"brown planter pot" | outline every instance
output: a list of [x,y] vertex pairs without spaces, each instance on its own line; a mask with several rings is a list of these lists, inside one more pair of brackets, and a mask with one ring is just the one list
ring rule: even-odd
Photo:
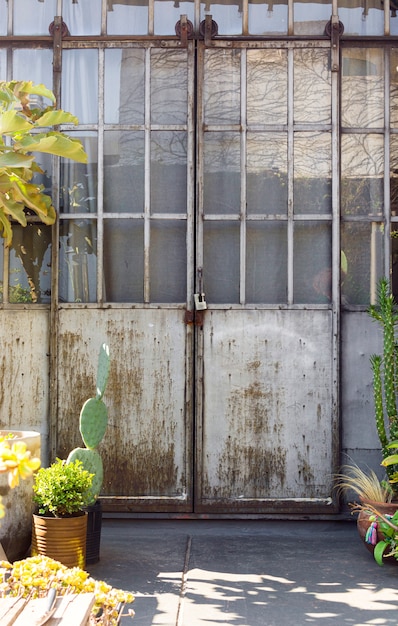
[[32,528],[32,556],[41,555],[49,557],[60,562],[68,567],[76,567],[85,568],[86,558],[87,513],[82,513],[81,515],[63,518],[48,517],[34,514]]
[[[374,546],[366,542],[365,539],[366,533],[372,522],[369,518],[374,515],[372,511],[361,510],[357,519],[357,527],[359,535],[367,549],[373,554],[374,550]],[[383,515],[392,515],[398,510],[398,502],[394,501],[389,503],[377,502],[364,499],[361,498],[361,504],[364,505],[369,504]],[[383,562],[398,564],[398,560],[393,557],[383,557]],[[384,540],[384,534],[377,528],[377,541],[381,541]]]

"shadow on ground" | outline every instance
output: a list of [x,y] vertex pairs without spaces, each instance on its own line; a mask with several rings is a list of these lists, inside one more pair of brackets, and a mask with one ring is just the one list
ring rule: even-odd
[[214,521],[128,520],[105,520],[102,539],[101,562],[89,568],[93,575],[136,593],[134,621],[123,617],[122,625],[150,626],[207,626],[222,624],[241,626],[295,626],[316,624],[322,626],[398,626],[398,565],[378,566],[359,540],[354,523],[338,522]]

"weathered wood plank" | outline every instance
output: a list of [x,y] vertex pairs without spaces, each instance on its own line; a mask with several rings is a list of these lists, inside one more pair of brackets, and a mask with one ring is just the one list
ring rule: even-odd
[[10,598],[4,598],[0,599],[0,626],[9,626],[13,625],[26,604],[27,600],[23,598],[17,598],[14,597]]
[[87,625],[91,610],[95,600],[94,594],[90,593],[86,593],[84,594],[72,594],[64,596],[57,601],[57,608],[51,619],[47,622],[48,626],[67,626],[73,624],[73,626],[85,626]]

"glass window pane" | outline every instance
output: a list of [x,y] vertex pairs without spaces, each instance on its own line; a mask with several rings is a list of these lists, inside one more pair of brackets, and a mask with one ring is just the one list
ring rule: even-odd
[[287,181],[287,138],[286,133],[247,133],[247,214],[260,214],[287,215],[288,190]]
[[180,19],[181,15],[187,15],[187,17],[193,24],[194,18],[194,4],[193,0],[188,1],[178,0],[154,0],[154,33],[160,35],[175,35],[175,25]]
[[203,200],[205,213],[220,214],[234,213],[239,215],[240,209],[240,138],[239,133],[215,132],[205,134],[204,149],[204,187]]
[[97,237],[96,221],[86,220],[60,220],[60,250],[59,261],[60,265],[59,280],[59,298],[61,302],[96,302]]
[[101,32],[101,8],[102,0],[79,1],[73,0],[63,0],[63,4],[62,13],[64,22],[67,24],[69,31],[72,35],[99,35]]
[[205,78],[203,87],[204,111],[204,120],[206,124],[240,123],[240,52],[237,50],[226,50],[205,50]]
[[105,131],[104,136],[104,212],[126,212],[142,213],[144,209],[145,175],[144,148],[144,133],[140,131]]
[[51,298],[51,227],[40,224],[31,223],[24,227],[17,224],[13,226],[13,238],[10,251],[9,290],[9,302],[14,303],[49,303]]
[[331,299],[332,276],[331,269],[331,225],[323,222],[308,221],[304,222],[294,222],[294,269],[293,273],[294,289],[294,304],[307,304],[330,303]]
[[[7,27],[8,9],[9,5],[8,0],[0,0],[0,36],[5,36],[7,33]],[[1,63],[0,65],[0,71],[1,69]],[[1,77],[1,72],[0,75]]]
[[107,0],[107,34],[144,35],[148,33],[148,0]]
[[186,51],[174,51],[158,49],[151,52],[151,122],[154,124],[186,124],[187,118],[187,56]]
[[246,303],[258,303],[271,304],[286,303],[287,299],[287,222],[267,222],[258,221],[247,223],[246,265]]
[[343,50],[342,73],[341,115],[343,127],[354,127],[358,128],[383,127],[384,121],[384,73],[383,50],[355,48]]
[[236,1],[237,0],[217,0],[213,2],[210,0],[205,0],[205,2],[201,2],[200,12],[201,20],[205,19],[206,14],[212,15],[212,19],[218,24],[218,33],[221,35],[235,35],[242,34],[242,11]]
[[390,139],[390,192],[391,214],[393,216],[398,216],[398,135],[392,135]]
[[209,221],[204,223],[204,263],[203,272],[206,301],[210,303],[239,303],[240,281],[240,222],[227,221],[223,222]]
[[390,50],[390,122],[391,126],[397,128],[398,126],[398,48],[394,48]]
[[61,159],[60,176],[60,209],[61,213],[95,213],[97,210],[97,163],[98,145],[96,133],[81,133],[68,131],[69,137],[80,139],[88,156],[88,163],[79,163],[66,159]]
[[319,133],[299,132],[294,134],[294,214],[330,214],[332,209],[331,202],[331,135],[327,133]]
[[[43,49],[19,49],[13,51],[13,76],[18,80],[30,80],[37,84],[44,84],[47,88],[52,89],[53,77],[53,56],[52,51]],[[50,104],[48,100],[46,106]]]
[[6,50],[4,49],[0,49],[0,80],[7,80],[7,63]]
[[294,122],[331,123],[331,77],[329,57],[329,52],[316,49],[303,49],[294,51]]
[[390,34],[393,35],[397,35],[398,33],[398,7],[395,2],[395,7],[391,9],[390,14]]
[[398,301],[398,224],[394,222],[391,226],[391,272],[392,288],[392,292],[396,301]]
[[347,272],[341,274],[342,306],[355,305],[369,305],[371,298],[371,293],[375,294],[378,279],[383,275],[384,239],[384,225],[376,222],[368,223],[351,222],[342,224],[341,233],[341,249],[347,260]]
[[151,225],[150,264],[150,302],[174,303],[187,301],[187,286],[186,269],[187,265],[186,226],[186,221],[152,220]]
[[323,35],[325,32],[325,27],[327,23],[331,18],[332,12],[332,2],[325,0],[295,0],[294,5],[294,33],[297,35]]
[[247,50],[247,119],[249,124],[286,124],[287,120],[287,50]]
[[144,294],[144,225],[142,220],[121,219],[117,220],[104,220],[104,300],[108,302],[143,302]]
[[366,0],[362,1],[356,0],[338,0],[338,12],[340,21],[344,24],[344,35],[384,35],[384,0],[372,0],[371,3]]
[[187,135],[185,131],[152,131],[151,136],[151,212],[174,213],[186,213],[187,209],[187,156],[186,147]]
[[145,50],[137,48],[130,49],[109,49],[105,51],[105,94],[104,98],[105,116],[105,122],[111,124],[143,124],[145,111],[144,105],[145,73]]
[[382,215],[384,206],[384,195],[383,191],[384,181],[384,141],[382,135],[349,134],[341,137],[341,169],[342,173],[341,184],[341,209],[343,215]]
[[[98,120],[98,50],[79,50],[64,50],[63,55],[62,98],[62,108],[72,113],[78,117],[80,124],[91,123],[96,123]],[[90,93],[90,97],[86,96]]]
[[288,27],[288,0],[279,0],[275,5],[273,1],[259,3],[257,0],[249,0],[248,10],[249,28],[249,33],[255,35],[287,33]]
[[[25,0],[14,0],[13,27],[13,35],[49,35],[49,26],[54,20],[54,16],[58,14],[56,8],[57,4],[57,0],[46,0],[46,2],[36,2],[33,7],[31,3],[29,9]],[[6,9],[0,9],[2,11],[6,13]]]

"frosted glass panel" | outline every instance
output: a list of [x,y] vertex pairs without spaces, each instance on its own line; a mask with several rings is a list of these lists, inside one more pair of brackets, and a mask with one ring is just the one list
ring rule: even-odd
[[186,221],[152,220],[151,226],[150,269],[150,301],[159,303],[186,302],[187,298],[186,287],[187,283],[186,278],[187,263],[186,242]]
[[[19,225],[13,225],[13,238],[10,253],[9,288],[9,303],[49,303],[51,296],[51,227],[35,224],[30,224],[24,228]],[[2,245],[1,254],[3,249]]]
[[246,268],[246,303],[271,304],[286,303],[287,299],[287,222],[258,222],[247,223]]
[[[47,88],[52,89],[53,75],[53,58],[52,51],[48,50],[30,49],[17,49],[13,51],[13,77],[18,80],[30,80],[38,84],[43,83]],[[51,101],[47,101],[45,106],[49,105]]]
[[143,302],[143,291],[144,281],[143,277],[144,267],[144,226],[142,220],[104,220],[104,299],[108,302]]
[[213,2],[206,0],[206,2],[200,4],[200,19],[205,21],[206,14],[210,14],[212,18],[218,25],[218,33],[224,35],[235,35],[242,34],[242,10],[235,0],[220,0]]
[[344,25],[344,35],[383,35],[384,31],[384,15],[383,0],[372,0],[371,3],[366,0],[361,2],[357,1],[353,2],[349,2],[346,0],[339,0],[339,6],[338,11],[340,20]]
[[132,49],[109,49],[105,51],[105,122],[115,124],[144,124],[145,69],[144,61],[146,52],[142,49],[134,48]]
[[187,17],[193,24],[194,18],[194,5],[193,1],[189,2],[170,0],[155,0],[154,5],[154,33],[161,35],[175,35],[175,25],[180,19],[181,15],[187,15]]
[[316,49],[301,49],[294,52],[294,122],[331,123],[331,77],[329,57],[329,52]]
[[397,128],[398,126],[398,48],[393,48],[390,52],[390,123],[392,127]]
[[256,0],[249,0],[248,10],[249,24],[249,33],[255,35],[283,33],[287,34],[288,26],[288,4],[287,0],[282,0],[276,4],[272,2],[262,2],[260,3]]
[[60,252],[59,297],[61,302],[96,302],[96,292],[97,243],[97,226],[95,221],[87,220],[60,220]]
[[216,213],[223,214],[240,212],[240,137],[238,133],[216,132],[205,134],[204,149],[204,187],[203,200],[205,213]]
[[140,131],[105,131],[104,136],[104,212],[144,212],[144,186],[145,182],[144,165],[144,133]]
[[187,120],[187,95],[188,91],[187,68],[187,56],[185,51],[166,51],[157,49],[152,51],[151,56],[151,122],[154,124],[185,124]]
[[80,139],[88,156],[88,163],[79,163],[65,159],[61,159],[60,176],[60,209],[61,213],[95,213],[97,210],[97,155],[98,147],[96,133],[81,133],[68,131],[69,136],[72,138]]
[[186,146],[187,136],[185,131],[152,131],[151,136],[151,212],[176,213],[186,213],[187,209],[187,161]]
[[285,124],[287,120],[287,52],[283,50],[247,50],[247,119],[249,124]]
[[382,135],[375,135],[352,134],[341,136],[341,169],[342,173],[341,184],[341,210],[344,215],[369,215],[382,216],[384,203],[383,197],[384,179],[384,143]]
[[240,222],[212,222],[204,222],[204,262],[203,273],[207,303],[239,303],[240,263]]
[[325,32],[325,27],[331,18],[332,12],[332,2],[324,0],[299,0],[294,2],[294,33],[297,35],[323,35]]
[[[49,35],[49,26],[54,20],[54,16],[58,14],[56,8],[57,4],[57,0],[47,0],[44,2],[31,2],[27,4],[26,0],[14,0],[14,4],[13,21],[14,21],[13,30],[13,35]],[[0,4],[0,12],[6,13],[7,9]],[[1,24],[1,16],[0,21]]]
[[247,133],[247,214],[260,214],[287,215],[288,186],[287,181],[287,137],[285,133]]
[[63,0],[63,5],[62,14],[64,22],[67,24],[69,31],[72,35],[99,35],[101,32],[101,10],[102,0],[79,0],[78,2],[75,0]]
[[390,139],[390,186],[391,208],[391,216],[398,216],[398,135],[392,135]]
[[369,224],[355,223],[343,223],[341,231],[341,248],[347,257],[347,273],[342,273],[341,278],[342,300],[343,306],[356,305],[368,305],[371,300],[370,292],[375,293],[377,281],[383,274],[384,238],[384,225],[376,222]]
[[[5,36],[7,33],[7,25],[8,7],[9,5],[8,0],[0,0],[0,36]],[[0,66],[0,71],[1,69],[1,64]]]
[[331,133],[319,133],[303,132],[294,134],[294,214],[331,214]]
[[204,112],[205,124],[240,123],[240,52],[232,50],[206,50],[205,55],[205,78],[203,87],[204,93]]
[[107,0],[107,34],[136,35],[144,35],[148,33],[148,0]]
[[7,63],[6,50],[4,49],[0,49],[0,80],[6,80],[7,78]]
[[383,127],[384,123],[384,73],[383,50],[379,49],[371,49],[365,50],[356,48],[344,50],[342,70],[343,75],[342,80],[341,113],[343,127],[369,128],[373,127]]
[[[96,123],[98,120],[98,52],[95,50],[82,50],[64,50],[63,55],[62,98],[62,108],[71,112],[78,117],[80,124],[91,123]],[[90,97],[86,96],[90,93]]]
[[294,288],[294,302],[298,304],[312,304],[331,303],[331,297],[331,224],[307,221],[294,223],[294,270],[293,274]]

